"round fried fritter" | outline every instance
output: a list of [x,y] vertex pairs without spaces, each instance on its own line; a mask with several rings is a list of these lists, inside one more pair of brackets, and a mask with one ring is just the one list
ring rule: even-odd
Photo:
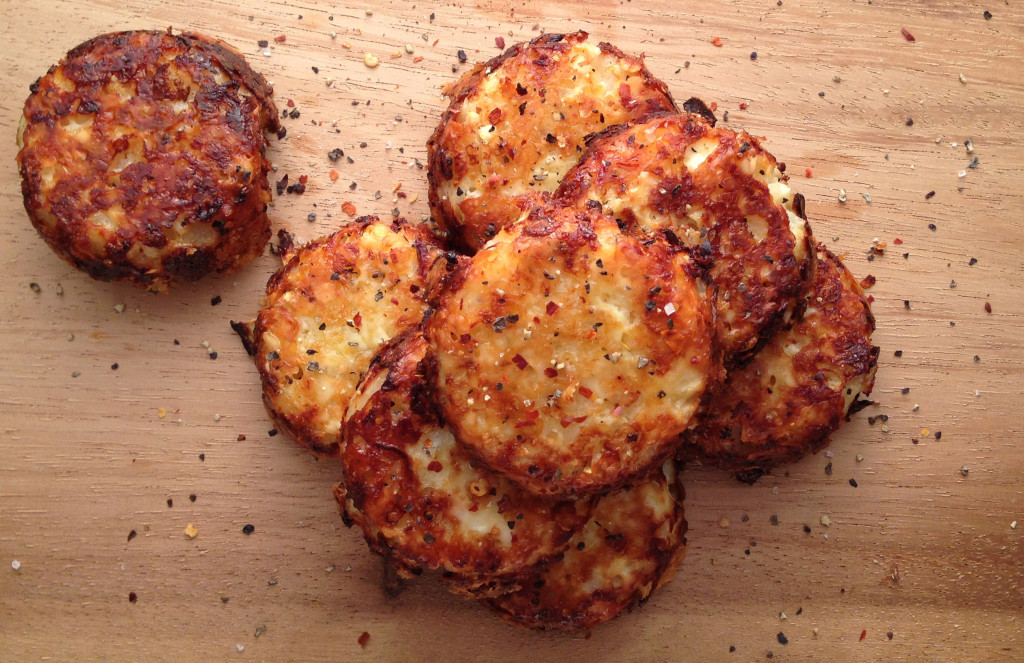
[[749,134],[718,127],[695,114],[663,114],[638,124],[610,129],[590,142],[579,164],[568,173],[554,196],[560,203],[583,207],[599,204],[604,212],[623,222],[631,232],[643,234],[669,229],[690,247],[705,244],[714,257],[709,276],[718,288],[717,311],[718,336],[727,359],[741,359],[756,348],[800,298],[812,264],[811,236],[805,221],[794,212],[794,198],[774,158]]
[[875,322],[861,287],[842,262],[822,245],[818,245],[815,279],[806,299],[804,316],[789,329],[779,332],[746,366],[730,371],[720,391],[714,395],[699,425],[683,436],[688,443],[697,445],[702,455],[717,465],[737,473],[740,478],[751,482],[775,465],[796,460],[825,446],[858,396],[871,393],[879,348],[870,344]]
[[595,627],[648,598],[654,590],[670,579],[676,565],[685,554],[687,524],[684,517],[681,488],[677,486],[674,462],[668,461],[649,478],[600,498],[590,519],[581,532],[571,539],[563,559],[527,580],[518,591],[488,599],[487,603],[510,622],[539,629],[581,630]]
[[409,327],[419,323],[427,310],[428,275],[434,263],[443,258],[438,242],[425,227],[402,222],[386,223],[374,217],[362,217],[331,235],[304,246],[268,281],[265,305],[258,314],[253,334],[253,352],[262,381],[265,404],[279,426],[303,445],[320,454],[335,455],[340,451],[340,428],[351,395],[381,345]]
[[371,548],[391,559],[399,573],[408,577],[426,569],[447,571],[454,591],[476,595],[494,585],[512,583],[563,552],[568,541],[586,522],[592,506],[590,500],[560,501],[529,495],[506,479],[484,469],[456,444],[453,434],[443,423],[432,400],[432,384],[436,363],[431,349],[419,329],[396,338],[374,361],[352,399],[344,426],[343,462],[346,482],[334,491],[348,523],[360,525]]
[[30,219],[48,245],[63,259],[97,279],[132,281],[155,291],[165,291],[170,283],[195,280],[210,272],[232,272],[260,254],[271,235],[266,211],[270,198],[265,131],[279,127],[269,85],[235,50],[221,41],[190,33],[135,31],[101,35],[75,48],[31,87],[17,138],[24,203]]
[[592,211],[536,206],[464,264],[427,325],[427,334],[438,351],[440,401],[446,420],[462,444],[488,466],[536,494],[571,496],[606,491],[661,463],[672,452],[677,434],[687,427],[710,383],[718,378],[721,363],[713,341],[712,297],[686,251],[659,240],[642,241],[621,232],[614,220]]
[[653,112],[676,109],[665,84],[651,75],[640,58],[628,56],[607,43],[589,44],[585,31],[571,34],[549,34],[512,46],[501,55],[466,73],[449,91],[450,104],[428,143],[428,178],[431,210],[454,244],[475,252],[516,216],[510,199],[530,190],[552,192],[566,172],[577,162],[587,135],[619,123],[635,120]]

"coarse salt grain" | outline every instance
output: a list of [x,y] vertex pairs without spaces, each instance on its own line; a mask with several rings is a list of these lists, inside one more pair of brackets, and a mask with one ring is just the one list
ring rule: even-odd
[[664,309],[666,314],[670,316],[677,310],[673,303],[670,302],[665,305]]
[[[11,563],[11,568],[16,571],[20,569],[21,565],[20,561],[18,560],[13,560]],[[1015,527],[1015,522],[1014,525]]]

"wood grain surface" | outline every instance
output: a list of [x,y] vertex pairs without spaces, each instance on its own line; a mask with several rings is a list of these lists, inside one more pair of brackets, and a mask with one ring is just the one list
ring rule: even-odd
[[[1024,657],[1024,464],[1021,388],[1024,381],[1024,129],[1024,12],[1018,2],[764,0],[579,2],[373,2],[186,0],[2,1],[0,11],[0,214],[7,228],[0,251],[0,661],[71,660],[464,661],[1021,661]],[[766,147],[788,164],[793,188],[805,195],[813,229],[861,278],[871,273],[880,359],[873,405],[840,430],[829,449],[747,486],[706,467],[685,470],[690,549],[675,578],[642,607],[584,635],[544,634],[518,629],[424,577],[393,599],[382,592],[380,560],[340,521],[330,493],[339,471],[270,432],[254,368],[227,322],[253,318],[278,259],[268,254],[239,273],[156,296],[128,286],[94,282],[61,262],[36,235],[23,210],[13,137],[29,85],[70,48],[103,31],[170,26],[213,34],[235,45],[274,83],[279,108],[293,100],[300,116],[285,120],[289,135],[269,148],[277,177],[309,175],[306,194],[278,196],[271,208],[272,222],[303,241],[329,233],[350,218],[340,208],[348,200],[362,213],[426,217],[425,142],[445,105],[439,90],[476,62],[498,54],[497,36],[509,44],[545,33],[584,29],[646,59],[679,101],[695,94],[730,115],[724,124],[766,137]],[[331,164],[326,152],[340,146],[355,163]],[[883,255],[868,259],[874,239],[887,244]],[[379,56],[379,68],[364,66],[366,52]]]

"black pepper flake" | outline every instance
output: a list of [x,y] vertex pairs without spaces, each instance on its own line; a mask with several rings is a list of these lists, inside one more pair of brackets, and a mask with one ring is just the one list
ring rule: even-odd
[[803,531],[808,534],[812,532],[812,530],[810,526],[806,524],[804,524],[803,527]]
[[276,429],[272,429],[268,431],[268,436],[273,437],[277,435],[278,434],[278,430]]
[[969,266],[973,266],[973,265],[977,264],[978,261],[977,258],[972,257],[969,261]]
[[904,300],[904,308],[908,310],[911,308],[911,305],[909,300]]
[[469,59],[465,51],[460,48],[457,52],[457,57],[460,63],[465,63]]
[[831,476],[833,472],[833,465],[831,461],[825,465],[825,474]]
[[892,640],[894,636],[894,634],[892,631],[888,631],[886,635],[887,635],[887,639]]
[[111,366],[111,370],[118,370],[119,366],[119,364],[115,362]]
[[906,120],[906,126],[913,126],[914,122],[913,118],[912,117],[908,117]]
[[929,229],[936,232],[937,228],[936,224],[932,223],[931,222],[928,226]]
[[136,592],[132,591],[134,592],[129,592],[128,599],[130,603],[136,603],[138,598]]
[[905,395],[906,393],[907,395],[910,391],[910,389],[909,387],[905,387],[901,389],[901,393]]
[[553,143],[557,142],[557,138],[553,135],[549,133],[545,136],[545,141],[549,143]]
[[205,453],[200,453],[198,457],[199,457],[200,461],[205,461]]
[[278,129],[277,134],[277,136],[279,140],[283,139],[287,134],[287,128],[283,126],[282,126]]
[[854,478],[850,478],[849,481],[850,486],[854,487],[854,488],[858,487],[858,483]]
[[313,73],[318,74],[319,72],[319,68],[315,66],[312,66],[311,68],[313,72]]
[[255,526],[251,524],[247,524],[243,526],[242,531],[244,534],[248,535],[252,534],[255,530]]
[[32,291],[37,294],[41,292],[41,287],[38,283],[34,282],[30,282],[29,286]]
[[260,48],[267,48],[269,45],[269,41],[267,40],[259,40],[257,43]]
[[752,51],[750,55],[750,59],[753,61],[757,60],[758,56],[757,52],[756,51]]
[[307,370],[310,371],[318,371],[320,368],[318,362],[314,361],[310,361],[307,365]]
[[166,502],[169,509],[173,507],[173,498],[168,498]]
[[784,634],[783,632],[779,632],[777,635],[777,640],[780,644],[785,645],[788,643],[788,639]]
[[936,192],[933,190],[931,191],[930,191],[925,195],[925,199],[928,200],[935,196]]
[[197,495],[195,494],[190,494],[189,497],[190,502],[194,502],[193,503],[197,500]]
[[894,356],[897,357],[902,357],[903,355],[903,351],[901,350],[898,350],[894,351]]
[[740,146],[738,151],[742,154],[743,153],[750,149],[750,144],[747,142],[743,142]]
[[428,533],[424,535],[423,539],[425,543],[430,544],[435,543],[436,539],[432,534]]
[[736,651],[736,647],[734,646],[730,646],[729,648],[729,652],[732,653]]
[[983,16],[985,20],[990,20],[993,16],[991,12],[987,10],[983,12]]
[[216,295],[218,296],[213,297],[210,302],[211,306],[215,306],[219,305],[222,301],[222,297],[220,295]]
[[779,524],[779,520],[777,515],[773,514],[770,517],[770,522],[773,526],[777,526]]
[[209,353],[209,358],[212,360],[216,360],[218,357],[218,353],[215,351],[213,351]]
[[936,431],[935,434],[935,438],[936,440],[940,440],[942,436],[942,432],[940,431]]
[[129,533],[127,537],[127,541],[129,541],[129,542],[137,536],[137,531],[133,529]]

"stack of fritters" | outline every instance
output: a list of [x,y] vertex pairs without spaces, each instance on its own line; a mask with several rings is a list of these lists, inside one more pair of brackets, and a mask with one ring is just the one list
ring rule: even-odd
[[789,190],[783,169],[753,136],[715,126],[714,114],[694,99],[679,112],[664,86],[636,59],[579,34],[543,36],[472,70],[452,88],[450,106],[428,144],[431,206],[444,237],[435,240],[423,227],[365,219],[298,250],[269,282],[267,301],[248,340],[260,370],[266,403],[277,421],[312,451],[341,457],[345,479],[334,490],[344,517],[405,577],[438,570],[454,592],[483,600],[510,621],[538,628],[580,629],[595,626],[650,595],[684,554],[686,530],[676,460],[699,456],[748,478],[824,445],[859,394],[871,391],[877,351],[870,343],[873,322],[862,292],[840,261],[812,239],[800,197]]

